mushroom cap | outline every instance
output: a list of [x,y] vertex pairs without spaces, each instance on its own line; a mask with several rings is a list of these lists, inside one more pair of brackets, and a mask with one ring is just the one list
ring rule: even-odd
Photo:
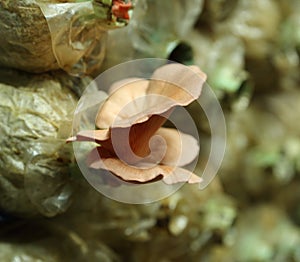
[[96,119],[96,126],[101,129],[106,129],[112,127],[119,127],[123,128],[147,121],[153,115],[160,115],[166,112],[176,106],[185,106],[189,104],[200,96],[203,85],[206,79],[206,75],[196,66],[187,67],[180,64],[169,64],[156,69],[151,78],[147,80],[136,78],[129,78],[115,83],[111,89],[112,93],[104,103],[98,112]]

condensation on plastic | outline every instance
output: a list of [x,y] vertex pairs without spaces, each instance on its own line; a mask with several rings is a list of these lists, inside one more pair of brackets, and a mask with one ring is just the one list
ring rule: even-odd
[[104,59],[106,42],[107,28],[104,28],[103,24],[103,20],[96,18],[92,1],[73,3],[49,3],[38,1],[37,3],[41,9],[46,20],[50,31],[52,43],[53,52],[59,66],[61,68],[70,74],[78,76],[82,75],[89,74],[99,67]]

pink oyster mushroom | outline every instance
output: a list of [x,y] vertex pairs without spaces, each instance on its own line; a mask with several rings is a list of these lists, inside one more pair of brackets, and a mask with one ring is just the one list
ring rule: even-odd
[[116,83],[111,87],[109,96],[99,109],[95,122],[99,130],[85,130],[68,139],[69,142],[80,141],[95,141],[98,145],[87,156],[86,163],[90,168],[107,170],[119,178],[127,182],[138,183],[147,183],[160,180],[167,184],[171,184],[183,182],[194,183],[199,183],[203,180],[199,176],[181,167],[192,162],[199,155],[199,146],[196,139],[173,128],[166,128],[162,127],[175,106],[186,106],[195,100],[200,96],[203,85],[207,76],[196,66],[185,66],[178,64],[169,64],[161,67],[156,70],[150,80],[134,78],[122,80]]

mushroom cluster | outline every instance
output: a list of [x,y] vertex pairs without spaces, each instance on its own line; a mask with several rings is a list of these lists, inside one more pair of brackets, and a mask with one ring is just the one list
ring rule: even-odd
[[176,106],[186,106],[195,100],[200,96],[203,85],[207,76],[196,66],[185,66],[174,63],[165,65],[155,70],[150,79],[132,78],[122,80],[115,83],[111,86],[108,98],[100,107],[95,122],[97,130],[84,130],[79,132],[73,137],[69,138],[67,142],[82,141],[92,141],[98,144],[87,156],[86,163],[89,168],[107,170],[123,181],[135,183],[147,183],[160,180],[167,184],[173,184],[182,182],[195,183],[200,183],[203,179],[182,167],[192,162],[199,155],[199,147],[198,142],[193,136],[183,133],[176,129],[162,127]]

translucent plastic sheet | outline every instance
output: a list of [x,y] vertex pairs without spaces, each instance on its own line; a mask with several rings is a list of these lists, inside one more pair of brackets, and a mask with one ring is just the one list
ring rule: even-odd
[[65,143],[65,139],[70,135],[72,115],[77,99],[68,86],[80,87],[83,81],[71,77],[66,74],[45,74],[41,75],[21,74],[6,70],[5,74],[0,71],[0,78],[8,84],[0,83],[0,114],[1,118],[0,133],[0,212],[21,216],[31,216],[39,213],[48,216],[53,216],[66,210],[71,202],[73,189],[71,181],[73,161],[72,147]]
[[37,2],[41,9],[47,21],[51,36],[53,52],[59,66],[70,74],[77,75],[88,74],[90,73],[100,66],[104,58],[105,53],[106,31],[101,24],[101,20],[96,20],[92,1],[86,1],[88,2],[68,3],[55,3]]
[[106,36],[106,31],[122,27],[128,24],[133,6],[132,1],[110,0],[68,0],[64,1],[60,0],[6,0],[0,2],[0,30],[1,34],[0,45],[0,67],[14,68],[30,72],[39,73],[62,68],[70,74],[77,75],[91,74],[95,69],[99,69],[105,54]]

